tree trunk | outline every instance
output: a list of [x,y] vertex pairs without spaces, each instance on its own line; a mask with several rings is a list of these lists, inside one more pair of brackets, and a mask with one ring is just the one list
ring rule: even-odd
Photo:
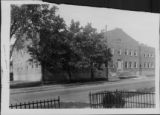
[[72,79],[71,71],[70,70],[70,66],[69,68],[68,66],[67,71],[69,77],[69,81],[73,80]]
[[42,76],[41,80],[42,86],[44,84],[45,80],[45,63],[43,62],[41,62],[41,68]]
[[106,63],[106,79],[108,82],[108,60]]
[[93,63],[91,63],[91,80],[94,80],[94,70]]

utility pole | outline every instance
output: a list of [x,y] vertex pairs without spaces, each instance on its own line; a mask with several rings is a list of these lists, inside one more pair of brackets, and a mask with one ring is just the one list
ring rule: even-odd
[[141,44],[139,44],[139,51],[138,55],[139,59],[139,75],[142,75],[142,66],[141,55],[142,57],[141,52]]
[[108,77],[108,44],[107,31],[107,24],[105,27],[105,36],[104,36],[106,39],[107,50],[106,54],[107,52],[107,56],[106,67],[106,80],[108,81],[109,80]]

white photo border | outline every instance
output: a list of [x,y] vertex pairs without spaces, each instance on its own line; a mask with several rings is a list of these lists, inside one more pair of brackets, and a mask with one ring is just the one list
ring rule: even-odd
[[156,103],[156,107],[152,109],[109,109],[51,109],[27,109],[10,109],[9,106],[9,88],[10,90],[9,83],[9,53],[10,35],[9,37],[10,29],[10,5],[13,4],[49,4],[41,1],[2,1],[2,24],[1,28],[2,32],[1,37],[1,65],[1,72],[2,78],[1,76],[2,82],[2,90],[1,107],[1,111],[2,115],[10,115],[17,114],[15,115],[30,114],[36,114],[40,115],[45,114],[51,115],[49,114],[70,114],[68,115],[75,114],[119,114],[153,114],[160,113],[160,108],[159,101],[160,103],[159,94],[159,82],[160,84],[159,77],[159,53],[160,55],[159,48],[159,42],[156,48],[156,74],[155,79]]

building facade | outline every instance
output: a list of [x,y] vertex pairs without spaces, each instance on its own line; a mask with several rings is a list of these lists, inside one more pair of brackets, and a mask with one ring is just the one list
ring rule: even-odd
[[27,50],[27,45],[26,43],[26,48],[24,44],[24,48],[19,50],[14,49],[12,56],[11,73],[12,71],[13,75],[12,81],[41,81],[41,65],[37,62],[31,60],[30,61],[31,57]]
[[117,29],[112,30],[105,33],[105,39],[107,40],[107,44],[112,54],[113,55],[111,64],[110,65],[110,70],[115,72],[128,73],[131,75],[153,75],[155,74],[154,69],[155,71],[155,49],[146,45],[140,43],[132,38],[128,35],[121,29],[117,28]]
[[155,49],[151,47],[149,47],[143,44],[140,44],[139,49],[139,53],[140,57],[139,55],[140,59],[139,57],[140,65],[140,74],[151,75],[153,74],[154,76],[155,72]]

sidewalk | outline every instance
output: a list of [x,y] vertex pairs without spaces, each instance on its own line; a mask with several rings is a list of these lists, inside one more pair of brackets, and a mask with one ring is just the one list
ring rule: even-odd
[[[103,84],[108,82],[108,84],[112,84],[114,82],[119,82],[123,80],[118,80],[116,81],[93,81],[82,83],[76,83],[56,84],[57,83],[53,84],[41,85],[41,84],[36,86],[36,85],[33,87],[26,87],[16,88],[12,88],[10,91],[11,94],[23,93],[28,92],[37,91],[35,92],[41,91],[52,90],[56,89],[55,90],[64,88],[68,87],[69,88],[76,87],[80,87],[85,85],[89,86],[87,85],[94,85]],[[16,87],[23,85],[29,86],[27,85],[30,84],[28,85],[33,84],[35,83],[33,82],[23,82],[23,83],[19,85],[20,84],[13,84],[18,86]]]
[[42,85],[41,82],[15,82],[11,84],[12,86],[13,87],[14,84],[14,88],[12,88],[11,88],[10,93],[13,94],[20,93],[31,92],[35,91],[37,92],[39,91],[54,90],[66,88],[78,87],[97,85],[103,84],[108,83],[106,84],[111,84],[128,81],[129,79],[133,80],[140,79],[149,79],[152,77],[148,77],[140,76],[139,77],[126,79],[122,79],[109,81],[94,81],[84,82],[68,83],[64,83],[62,84],[58,83],[57,85],[57,83]]
[[[10,86],[11,90],[13,88],[22,88],[37,87],[42,87],[42,85],[41,81],[32,82],[30,81],[12,81],[11,83],[10,81]],[[43,84],[43,86],[58,85],[64,85],[68,86],[77,85],[92,84],[104,82],[105,82],[107,81],[103,78],[98,78],[96,79],[94,80],[96,81],[92,81],[88,79],[85,81],[74,82],[72,83],[73,82],[69,83],[70,82],[66,83],[68,82],[64,83],[59,83],[55,82]],[[117,77],[111,77],[113,78],[109,77],[108,79],[110,80],[106,82],[116,82],[121,80]]]
[[24,88],[27,87],[25,88],[32,87],[36,87],[41,85],[41,82],[39,81],[11,81],[10,84],[10,88]]

